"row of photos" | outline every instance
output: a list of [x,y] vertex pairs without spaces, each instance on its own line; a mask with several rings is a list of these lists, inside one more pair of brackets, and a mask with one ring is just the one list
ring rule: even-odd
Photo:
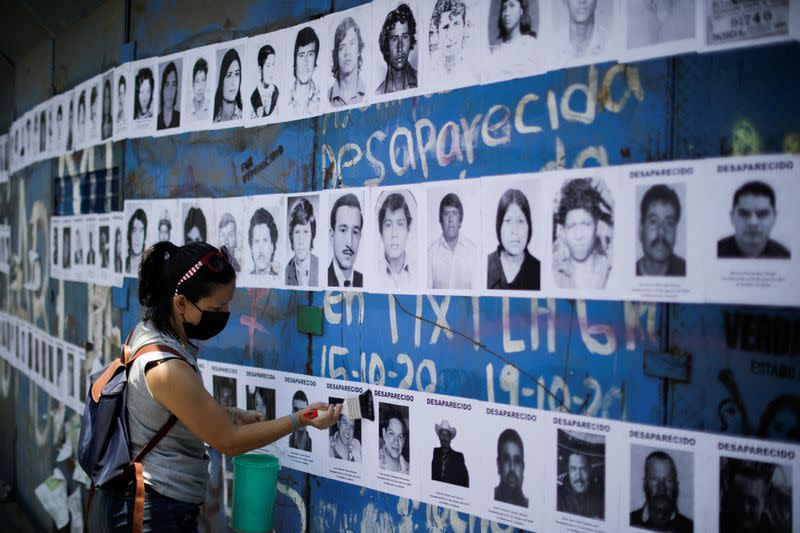
[[[375,421],[345,418],[328,431],[298,431],[263,450],[279,456],[282,466],[467,513],[531,531],[734,531],[733,525],[771,524],[773,532],[797,531],[800,508],[798,446],[640,425],[434,394],[258,369],[209,361],[200,361],[205,386],[221,404],[257,410],[267,419],[285,416],[311,402],[339,403],[371,387],[375,400]],[[739,502],[757,482],[759,506],[744,507]],[[446,448],[452,450],[446,461],[442,459]],[[742,483],[738,476],[746,476],[751,483]]]
[[286,195],[279,194],[215,199],[126,200],[124,213],[52,218],[51,271],[56,278],[120,285],[123,277],[137,277],[144,251],[157,241],[169,240],[179,245],[198,240],[225,247],[237,272],[237,286],[300,289],[340,289],[386,293],[520,296],[694,302],[758,303],[796,306],[800,300],[800,212],[791,207],[791,199],[800,197],[800,158],[785,156],[755,156],[510,175],[392,187],[352,188]]
[[800,0],[758,0],[746,3],[729,0],[592,0],[377,0],[290,28],[159,57],[137,60],[114,68],[36,106],[12,124],[9,136],[0,138],[0,178],[38,160],[59,156],[111,140],[289,121],[378,102],[536,74],[557,69],[612,60],[628,61],[696,51],[706,51],[784,41],[800,33]]
[[[314,402],[340,403],[371,388],[374,396],[374,421],[344,416],[328,431],[309,428],[293,433],[260,451],[278,455],[282,466],[489,519],[527,530],[562,531],[739,531],[797,532],[800,509],[800,446],[780,442],[789,438],[781,432],[781,409],[773,412],[773,423],[765,423],[770,442],[635,424],[434,394],[199,360],[205,388],[223,405],[259,411],[265,419],[281,418]],[[53,397],[80,413],[87,384],[83,349],[52,337],[25,321],[0,312],[0,356]],[[222,488],[226,500],[231,499],[229,482]]]

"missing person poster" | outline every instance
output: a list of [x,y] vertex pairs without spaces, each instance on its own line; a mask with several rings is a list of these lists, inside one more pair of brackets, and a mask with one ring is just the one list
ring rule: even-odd
[[548,202],[543,199],[540,180],[530,175],[485,177],[480,181],[482,249],[479,257],[481,269],[481,293],[501,296],[518,296],[524,293],[534,293],[540,291],[542,286],[542,266],[550,236],[548,230],[550,225],[547,215]]
[[288,107],[288,87],[284,77],[287,72],[284,67],[287,61],[291,61],[291,37],[286,29],[250,37],[246,43],[242,75],[243,100],[245,125],[250,127],[277,122],[284,119],[285,111]]
[[366,287],[377,292],[396,293],[417,293],[424,284],[427,257],[424,251],[424,243],[426,223],[425,219],[424,200],[424,189],[420,187],[411,188],[403,187],[380,187],[371,191],[371,203],[367,217],[376,229],[373,233],[367,249],[372,251],[369,266],[371,270]]
[[373,47],[378,45],[371,39],[372,3],[367,3],[358,7],[334,13],[325,17],[322,22],[325,29],[324,37],[332,51],[330,68],[321,77],[325,91],[323,98],[328,109],[335,111],[364,106],[370,102],[374,66],[371,60]]
[[131,63],[126,63],[119,66],[114,69],[114,83],[113,87],[114,95],[112,99],[113,103],[113,140],[118,141],[127,138],[128,133],[133,117],[133,97],[134,93],[131,75]]
[[[479,8],[481,21],[480,30],[481,41],[479,51],[480,63],[470,62],[470,68],[474,73],[478,73],[483,83],[506,80],[545,72],[551,65],[552,43],[553,32],[550,13],[551,9],[550,0],[529,0],[525,2],[507,2],[503,0],[491,0],[465,6],[467,14]],[[441,37],[436,34],[437,42]],[[435,39],[432,34],[431,43]],[[556,69],[560,65],[552,65]]]
[[[278,446],[285,452],[281,460],[281,464],[300,471],[318,475],[325,475],[329,449],[329,439],[328,432],[320,431],[302,424],[298,419],[299,429],[279,441]],[[298,417],[300,412],[311,404],[318,402],[328,403],[328,392],[324,387],[322,379],[318,377],[284,373],[279,377],[282,382],[277,385],[276,404],[276,417],[281,418],[293,414]]]
[[475,260],[480,254],[482,227],[481,202],[480,198],[481,184],[480,180],[452,180],[442,183],[430,184],[421,191],[423,206],[427,205],[427,226],[421,234],[426,255],[425,287],[427,292],[442,294],[454,294],[469,295],[477,293],[481,287],[482,272],[481,263]]
[[[336,190],[325,193],[328,212],[324,215],[331,225],[328,230],[328,257],[330,261],[326,266],[327,288],[334,290],[362,290],[365,286],[365,276],[369,279],[368,269],[372,269],[371,264],[379,259],[379,251],[370,249],[368,244],[371,233],[378,224],[369,213],[369,189],[362,188]],[[362,240],[366,246],[361,246]]]
[[369,477],[373,479],[373,488],[391,494],[412,499],[419,499],[420,491],[419,482],[426,460],[421,437],[418,432],[424,430],[413,417],[421,415],[425,395],[416,391],[394,389],[376,386],[373,390],[375,405],[376,423],[371,424],[371,429],[377,436],[374,448],[364,453],[369,466]]
[[706,466],[712,464],[706,435],[667,428],[628,424],[626,428],[627,434],[627,446],[624,454],[628,459],[622,463],[618,478],[629,481],[629,490],[623,490],[621,494],[623,512],[620,527],[621,531],[670,531],[688,533],[711,530],[707,522],[708,515],[704,511],[704,479],[707,475]]
[[124,204],[124,221],[121,230],[122,243],[115,243],[116,253],[119,253],[121,244],[122,252],[121,257],[124,261],[123,268],[123,273],[125,277],[137,278],[140,264],[146,249],[155,242],[156,231],[154,227],[155,223],[152,219],[152,215],[148,215],[151,201],[146,200],[126,200]]
[[370,91],[375,101],[395,100],[423,92],[425,88],[423,76],[425,55],[424,51],[428,45],[428,32],[424,25],[422,2],[411,0],[377,0],[372,3],[372,34],[369,38],[373,43],[371,60],[369,59],[373,82]]
[[133,80],[133,87],[132,104],[133,116],[131,125],[128,130],[128,137],[131,138],[151,136],[156,130],[156,116],[157,112],[155,102],[158,83],[158,58],[149,58],[132,62],[130,67]]
[[318,194],[286,195],[286,222],[281,231],[286,232],[284,256],[286,260],[283,280],[285,288],[314,289],[324,285],[323,270],[327,258],[328,221],[322,210],[327,211],[326,195]]
[[715,531],[757,532],[768,531],[778,533],[786,533],[797,531],[799,527],[800,499],[797,494],[800,477],[797,446],[772,442],[716,436],[711,438],[714,445],[713,461],[709,462],[704,474],[710,480],[706,501],[709,519],[708,530]]
[[705,166],[703,182],[705,186],[704,260],[706,272],[706,302],[741,303],[780,305],[796,305],[800,298],[800,284],[797,279],[800,268],[800,234],[796,230],[800,225],[800,212],[791,205],[800,193],[800,158],[789,156],[759,156],[755,157],[717,159],[701,162]]
[[179,202],[180,208],[179,212],[181,217],[176,228],[177,234],[174,238],[173,242],[178,245],[182,245],[197,241],[210,243],[214,243],[216,239],[216,229],[213,224],[215,213],[215,200],[208,198],[196,198],[194,199],[181,199]]
[[328,106],[323,94],[326,87],[322,80],[327,78],[330,68],[330,46],[324,24],[325,19],[317,19],[287,29],[288,39],[284,37],[286,58],[283,63],[282,75],[287,91],[286,108],[282,110],[282,119],[287,120],[295,120],[320,114]]
[[543,267],[543,291],[551,297],[566,297],[612,299],[620,298],[630,274],[630,266],[621,264],[623,255],[618,251],[634,245],[630,242],[621,242],[624,227],[632,225],[635,217],[628,207],[630,190],[612,168],[589,168],[579,170],[561,171],[542,182],[542,197],[545,205],[540,204],[550,218],[552,228],[547,236],[550,245],[548,256]]
[[156,116],[156,127],[155,136],[171,135],[184,131],[185,127],[182,121],[181,105],[184,62],[183,64],[183,52],[164,57],[160,57],[156,65],[158,71],[159,87],[155,94]]
[[185,131],[194,131],[207,129],[211,121],[211,111],[215,94],[214,76],[216,72],[216,63],[215,44],[191,49],[183,53],[183,76],[181,88],[181,121]]
[[541,529],[545,523],[542,519],[545,515],[545,485],[542,481],[545,473],[544,457],[539,443],[544,442],[547,428],[540,412],[518,407],[482,402],[479,406],[480,422],[471,426],[479,432],[472,441],[473,453],[479,453],[479,466],[474,472],[475,487],[471,489],[473,499],[471,504],[478,513],[494,521],[528,530]]
[[[615,476],[615,472],[620,472],[623,465],[624,425],[616,422],[555,412],[549,414],[549,425],[548,440],[555,445],[555,451],[548,456],[549,468],[547,493],[549,510],[552,522],[547,531],[565,531],[610,532],[618,531],[620,524],[620,493],[625,490],[627,480]],[[623,490],[617,490],[622,484]]]
[[666,56],[697,51],[700,44],[700,36],[703,32],[703,2],[695,0],[668,0],[657,2],[646,0],[630,0],[622,3],[624,11],[620,14],[624,17],[625,27],[624,35],[625,43],[620,57],[627,61],[639,60],[662,56]]
[[542,0],[548,2],[551,10],[551,25],[549,31],[550,39],[548,49],[553,51],[553,68],[561,68],[602,62],[616,59],[622,50],[623,23],[624,19],[620,12],[621,3],[612,1],[600,2],[585,2],[554,0]]
[[242,272],[243,257],[245,245],[248,240],[248,236],[245,216],[247,197],[234,197],[214,199],[214,219],[211,224],[216,228],[216,240],[210,243],[219,248],[225,246],[237,275]]
[[243,231],[244,248],[242,268],[242,281],[252,287],[278,287],[284,285],[285,266],[285,241],[287,237],[285,229],[285,198],[282,194],[249,196],[246,200]]
[[628,199],[634,201],[626,206],[627,216],[633,216],[636,223],[620,225],[620,242],[629,244],[617,248],[620,266],[629,285],[624,290],[630,298],[638,300],[700,302],[704,299],[703,231],[697,228],[704,228],[702,169],[691,161],[615,167],[614,171],[624,180],[629,191]]
[[242,62],[245,55],[245,44],[248,38],[243,38],[218,44],[214,51],[216,69],[212,78],[213,82],[210,104],[210,113],[211,121],[208,125],[207,129],[217,129],[244,126],[242,79]]
[[[353,484],[371,486],[374,480],[365,477],[365,470],[368,465],[365,461],[365,451],[377,448],[375,432],[371,430],[377,421],[349,416],[343,414],[337,423],[328,430],[321,432],[326,434],[328,441],[328,456],[326,466],[326,477]],[[357,396],[367,390],[368,385],[360,383],[329,379],[323,381],[324,387],[328,395],[326,402],[335,405],[343,403],[349,398]]]
[[[282,375],[268,369],[252,367],[240,367],[240,378],[238,386],[239,407],[246,410],[259,412],[263,420],[276,420],[276,395],[277,387],[282,379]],[[252,451],[251,453],[268,453],[278,457],[282,454],[274,443]]]

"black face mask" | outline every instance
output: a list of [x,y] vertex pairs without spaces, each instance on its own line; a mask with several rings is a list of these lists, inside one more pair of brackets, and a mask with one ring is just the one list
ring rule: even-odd
[[207,340],[217,335],[225,328],[230,316],[230,312],[214,311],[201,310],[192,302],[186,298],[192,305],[201,312],[201,318],[198,324],[187,323],[184,318],[183,323],[184,331],[187,337],[198,340]]

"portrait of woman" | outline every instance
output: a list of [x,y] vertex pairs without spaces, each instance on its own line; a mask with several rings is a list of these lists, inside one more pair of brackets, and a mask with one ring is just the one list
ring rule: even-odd
[[140,208],[135,210],[128,222],[127,239],[128,252],[125,264],[125,273],[138,275],[139,266],[145,249],[145,245],[147,230],[147,218],[143,209]]
[[186,244],[198,241],[206,242],[207,238],[207,228],[205,215],[199,207],[190,207],[187,212],[184,224],[184,243]]
[[113,134],[112,116],[111,95],[111,81],[110,78],[105,80],[103,85],[102,102],[101,138],[104,140],[109,139]]
[[153,118],[152,99],[152,93],[154,86],[154,77],[151,68],[143,68],[136,73],[135,84],[134,113],[134,120]]
[[122,245],[121,228],[117,227],[115,231],[115,235],[114,254],[114,272],[120,274],[122,273]]
[[272,45],[266,44],[260,48],[257,56],[259,79],[256,88],[251,95],[250,99],[253,111],[252,118],[261,118],[269,116],[275,111],[276,105],[278,100],[279,92],[275,82],[278,74],[278,66],[276,52]]
[[157,121],[157,130],[176,128],[180,126],[180,113],[176,108],[177,97],[179,88],[178,83],[179,76],[175,62],[170,61],[164,69],[161,77],[160,94],[160,106]]
[[540,262],[527,250],[533,235],[533,229],[530,205],[524,193],[518,189],[505,190],[498,203],[495,228],[498,246],[487,258],[487,289],[502,290],[540,290]]
[[217,88],[214,99],[213,122],[223,122],[242,119],[241,78],[241,59],[236,49],[231,48],[224,55],[220,65]]

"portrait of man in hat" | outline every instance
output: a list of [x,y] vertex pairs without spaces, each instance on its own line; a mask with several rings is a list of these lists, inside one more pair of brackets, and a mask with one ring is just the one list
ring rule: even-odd
[[431,480],[458,485],[464,487],[469,487],[469,474],[465,462],[463,453],[453,450],[451,446],[452,440],[456,437],[457,429],[449,424],[448,420],[443,420],[434,426],[441,446],[434,448],[431,465]]
[[557,489],[557,511],[578,515],[600,520],[604,519],[604,500],[605,444],[604,436],[572,431],[558,430],[558,466]]

